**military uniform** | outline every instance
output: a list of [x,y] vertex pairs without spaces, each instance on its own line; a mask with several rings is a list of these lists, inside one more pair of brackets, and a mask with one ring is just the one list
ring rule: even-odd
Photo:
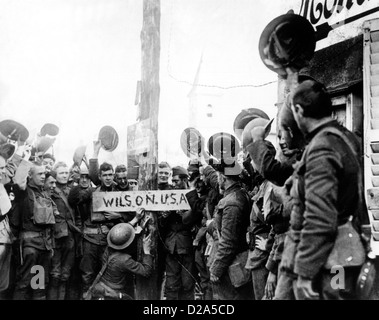
[[349,261],[355,259],[356,255],[360,255],[359,248],[339,247],[341,257],[345,256],[345,251],[354,251],[351,257],[341,264],[345,272],[345,289],[337,290],[331,287],[331,279],[333,275],[330,270],[326,268],[326,262],[335,243],[338,227],[346,223],[351,217],[356,218],[358,213],[359,195],[358,183],[359,161],[348,145],[341,137],[329,130],[338,130],[350,140],[357,154],[359,154],[359,143],[353,134],[334,120],[331,120],[312,131],[306,137],[309,142],[300,161],[297,165],[291,192],[294,199],[294,203],[291,214],[291,225],[289,233],[286,239],[281,268],[297,276],[312,280],[314,288],[320,295],[321,299],[355,299],[355,283],[361,266],[349,266]]
[[15,187],[15,195],[22,214],[22,225],[20,229],[20,238],[22,250],[22,261],[17,271],[17,280],[14,293],[14,300],[28,300],[31,294],[33,299],[41,300],[46,298],[46,294],[45,289],[31,289],[31,280],[33,276],[31,269],[34,265],[39,265],[43,267],[44,273],[45,288],[48,286],[51,261],[54,245],[53,228],[53,224],[44,224],[38,225],[34,223],[34,218],[33,211],[35,207],[35,202],[49,204],[50,215],[57,210],[53,202],[41,188],[29,183],[25,191]]
[[76,233],[74,212],[68,203],[67,199],[70,189],[68,186],[58,184],[51,196],[57,206],[59,214],[55,216],[54,234],[55,242],[55,246],[54,255],[52,259],[52,263],[50,275],[51,277],[48,299],[55,300],[63,300],[65,299],[67,283],[70,277],[75,260],[75,242],[74,233]]
[[92,283],[101,268],[102,257],[107,244],[106,238],[109,231],[116,223],[120,222],[120,220],[114,220],[105,222],[101,221],[92,221],[91,217],[92,209],[92,193],[96,191],[116,191],[115,187],[113,184],[109,189],[102,186],[93,191],[93,188],[82,189],[80,186],[73,187],[70,192],[68,199],[70,204],[79,210],[81,219],[81,225],[80,227],[83,233],[82,252],[82,258],[80,264],[80,268],[82,275],[82,292],[85,293]]
[[128,251],[122,251],[114,250],[108,247],[103,256],[103,265],[107,263],[107,265],[102,275],[93,290],[93,298],[101,298],[124,299],[135,299],[134,293],[127,290],[127,288],[133,287],[133,275],[139,275],[144,277],[148,277],[151,275],[153,266],[153,256],[144,254],[143,259],[141,263],[134,260]]
[[185,211],[171,211],[166,218],[160,217],[160,223],[162,227],[166,229],[164,241],[164,245],[166,250],[166,261],[165,268],[166,272],[165,289],[165,295],[167,300],[194,300],[195,277],[195,268],[192,231],[193,224],[184,224],[182,217]]
[[218,230],[220,237],[214,259],[209,271],[221,280],[217,283],[213,283],[213,293],[216,300],[248,300],[253,299],[251,283],[248,283],[238,288],[233,287],[228,272],[228,268],[238,253],[247,250],[246,236],[247,228],[249,224],[249,217],[251,210],[251,202],[250,198],[239,182],[235,182],[225,190],[223,199],[221,199],[217,207],[212,225]]

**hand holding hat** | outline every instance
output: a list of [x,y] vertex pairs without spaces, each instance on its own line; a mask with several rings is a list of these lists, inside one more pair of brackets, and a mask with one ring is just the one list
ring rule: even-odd
[[262,118],[256,118],[252,120],[246,125],[246,126],[242,134],[242,143],[244,147],[244,148],[251,143],[252,143],[259,140],[265,140],[267,137],[271,129],[271,125],[273,121],[273,119],[269,120]]

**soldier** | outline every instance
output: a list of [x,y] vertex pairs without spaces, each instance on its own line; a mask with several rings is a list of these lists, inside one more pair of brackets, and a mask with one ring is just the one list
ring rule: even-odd
[[65,162],[57,162],[54,167],[52,172],[54,172],[56,176],[56,186],[51,195],[53,200],[57,206],[59,214],[55,216],[54,234],[55,242],[55,247],[54,254],[52,261],[50,276],[50,283],[48,293],[48,300],[64,300],[66,295],[66,288],[75,260],[75,234],[78,230],[75,224],[76,218],[75,220],[74,211],[69,204],[67,198],[71,188],[67,186],[69,175],[69,169]]
[[[195,262],[199,275],[202,292],[204,300],[213,300],[212,287],[210,280],[209,266],[206,264],[210,249],[206,250],[212,246],[213,240],[210,234],[207,233],[207,221],[211,221],[213,216],[214,210],[221,197],[219,194],[217,179],[217,174],[213,168],[209,166],[202,156],[199,161],[191,162],[188,168],[188,172],[193,172],[190,176],[190,182],[193,186],[194,189],[186,194],[187,199],[191,207],[193,214],[190,216],[197,226],[198,230],[195,236],[193,243],[195,251]],[[206,175],[203,173],[205,168],[208,174]],[[212,188],[210,180],[214,183]],[[212,174],[214,179],[211,178]]]
[[[228,269],[237,255],[247,250],[246,238],[245,237],[249,223],[249,217],[251,210],[251,201],[247,191],[242,188],[239,179],[241,168],[234,157],[226,159],[222,159],[220,164],[215,166],[218,176],[218,184],[223,194],[223,197],[218,204],[217,210],[212,222],[208,227],[209,229],[213,228],[218,235],[218,245],[212,265],[210,267],[210,281],[212,282],[214,299],[222,300],[248,300],[253,299],[251,281],[248,281],[243,285],[236,287],[232,284]],[[245,267],[246,259],[243,264]]]
[[114,181],[115,181],[117,185],[116,187],[118,191],[129,191],[130,188],[129,187],[127,176],[127,169],[125,165],[118,165],[117,167],[116,165],[115,172]]
[[94,283],[92,284],[90,292],[93,299],[101,299],[130,300],[135,298],[135,294],[128,289],[134,287],[133,278],[134,275],[140,275],[145,277],[149,277],[152,271],[153,261],[150,251],[151,247],[151,236],[146,234],[143,236],[143,259],[142,263],[133,260],[132,253],[127,250],[135,238],[135,231],[134,226],[142,219],[145,209],[139,208],[134,219],[128,223],[120,223],[113,227],[108,234],[107,239],[108,245],[104,253],[102,269]]
[[[183,218],[184,211],[165,211],[160,218],[160,224],[166,228],[166,235],[164,239],[164,243],[166,250],[166,269],[165,292],[167,300],[194,300],[195,276],[194,254],[192,244],[193,240],[191,230],[193,226],[192,222],[188,224],[184,223]],[[189,189],[188,176],[188,171],[184,168],[179,166],[172,169],[172,180],[174,189]]]
[[69,196],[69,202],[73,207],[80,206],[83,210],[81,213],[81,223],[83,235],[83,256],[81,260],[80,267],[82,274],[83,295],[87,291],[101,267],[102,256],[107,245],[106,238],[109,231],[113,226],[121,221],[121,214],[114,212],[105,212],[101,213],[102,218],[94,222],[92,207],[92,193],[96,192],[117,191],[113,179],[114,174],[112,164],[104,163],[100,166],[98,178],[102,184],[94,190],[90,187],[84,188],[80,185],[71,189]]
[[0,146],[0,267],[1,271],[0,280],[0,297],[1,299],[7,295],[4,292],[8,289],[9,283],[10,271],[11,273],[10,267],[12,252],[12,244],[14,237],[10,227],[8,213],[11,211],[12,207],[11,201],[3,184],[4,179],[3,178],[6,174],[6,168],[8,159],[11,155],[8,153]]
[[[296,166],[291,193],[295,201],[292,207],[290,232],[291,238],[294,242],[292,260],[287,263],[286,267],[290,268],[296,278],[294,285],[296,299],[355,299],[355,284],[365,257],[364,247],[354,225],[361,208],[362,199],[360,195],[362,183],[360,174],[361,170],[359,158],[359,143],[354,134],[332,119],[332,103],[326,88],[319,82],[312,80],[305,80],[294,90],[291,101],[291,108],[298,127],[306,136],[309,142],[303,154],[301,161]],[[331,272],[331,268],[338,266],[344,268],[344,284],[343,288],[333,286],[332,278],[335,274]]]
[[[55,223],[55,216],[57,209],[55,204],[48,195],[44,192],[43,188],[45,180],[45,168],[41,163],[37,162],[32,164],[29,173],[28,183],[26,174],[17,175],[24,163],[21,163],[16,173],[14,180],[16,185],[15,192],[15,196],[22,216],[20,229],[21,251],[22,262],[17,271],[18,277],[15,288],[14,295],[14,300],[22,300],[29,299],[30,295],[33,299],[42,300],[46,300],[46,294],[45,289],[49,283],[50,265],[54,246],[53,227]],[[32,287],[32,278],[35,272],[31,270],[35,265],[42,266],[41,277],[42,284]],[[22,172],[28,172],[26,169]]]
[[42,155],[42,163],[45,167],[47,172],[51,171],[53,168],[56,160],[53,155],[49,153],[46,153]]

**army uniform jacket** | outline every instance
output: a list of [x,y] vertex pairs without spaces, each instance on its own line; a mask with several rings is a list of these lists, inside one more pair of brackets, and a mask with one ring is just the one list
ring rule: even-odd
[[220,278],[225,273],[237,254],[246,250],[247,250],[246,236],[247,228],[249,224],[249,218],[251,210],[251,201],[246,191],[242,188],[240,183],[236,182],[226,189],[224,194],[224,198],[220,200],[217,211],[215,214],[213,226],[218,230],[220,237],[217,250],[214,261],[210,269],[211,273]]
[[359,153],[359,144],[353,133],[333,120],[315,129],[306,137],[309,142],[304,152],[301,161],[296,165],[295,180],[290,194],[298,198],[299,206],[294,206],[299,210],[292,210],[291,217],[291,229],[300,231],[299,243],[297,247],[294,264],[294,272],[306,278],[314,278],[325,264],[334,244],[338,226],[344,224],[352,216],[356,216],[359,199],[358,180],[358,163],[350,148],[342,139],[335,134],[326,131],[328,127],[334,127],[341,131],[352,141],[358,155]]

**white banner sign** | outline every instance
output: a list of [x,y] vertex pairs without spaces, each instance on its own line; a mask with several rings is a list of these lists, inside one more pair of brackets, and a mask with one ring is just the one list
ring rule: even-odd
[[96,212],[110,211],[119,212],[131,212],[136,211],[137,208],[143,208],[149,211],[158,211],[181,210],[189,210],[190,208],[185,194],[189,192],[189,190],[164,190],[160,191],[137,191],[115,192],[93,192],[93,211]]

